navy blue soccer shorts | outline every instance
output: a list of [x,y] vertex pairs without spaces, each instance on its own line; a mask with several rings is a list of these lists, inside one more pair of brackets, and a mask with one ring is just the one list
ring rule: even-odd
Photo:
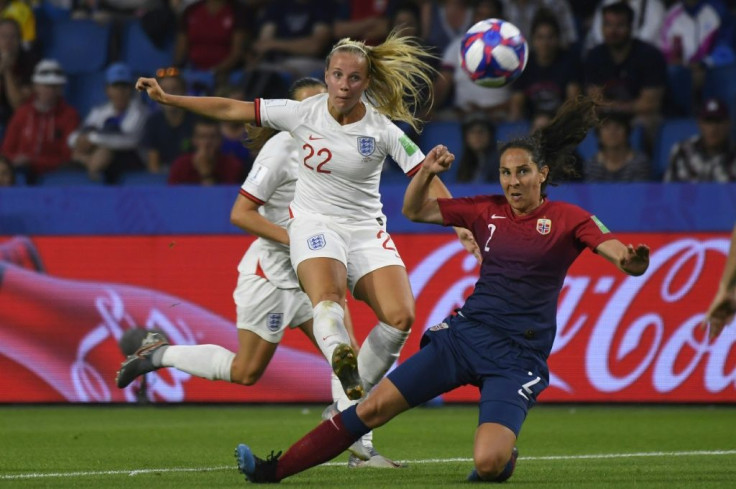
[[528,411],[534,404],[538,395],[548,384],[548,371],[545,360],[537,353],[500,334],[492,328],[458,315],[448,318],[442,323],[427,330],[422,338],[422,348],[387,376],[413,408],[455,388],[468,384],[477,386],[481,393],[478,424],[493,422],[506,426],[518,436]]

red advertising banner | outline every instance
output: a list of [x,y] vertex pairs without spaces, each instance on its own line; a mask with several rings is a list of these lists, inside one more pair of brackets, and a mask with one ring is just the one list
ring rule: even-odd
[[[217,343],[233,350],[237,348],[233,291],[237,277],[236,266],[252,237],[224,236],[176,236],[0,238],[0,370],[0,402],[135,402],[136,383],[121,391],[114,386],[115,373],[123,358],[117,343],[124,331],[137,326],[164,330],[174,344]],[[550,359],[550,386],[539,399],[548,402],[736,402],[736,331],[729,327],[713,342],[698,327],[719,280],[728,249],[727,234],[638,234],[618,235],[625,242],[649,244],[652,249],[650,270],[642,277],[627,277],[601,258],[586,250],[570,268],[559,302],[557,338]],[[329,369],[325,361],[299,331],[288,331],[269,368],[256,386],[245,387],[200,379],[168,368],[148,375],[148,398],[156,402],[329,402]],[[416,322],[401,359],[416,351],[422,331],[444,319],[472,291],[479,267],[451,234],[409,234],[392,236],[407,266],[417,302]],[[371,311],[361,302],[349,300],[358,338],[364,338],[376,320]],[[474,401],[478,396],[475,387],[464,387],[443,396],[446,401]]]

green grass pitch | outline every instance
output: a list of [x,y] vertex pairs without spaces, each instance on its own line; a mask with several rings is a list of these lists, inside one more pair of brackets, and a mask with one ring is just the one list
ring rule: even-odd
[[[234,465],[233,450],[238,442],[247,442],[258,455],[285,448],[317,423],[323,406],[225,406],[80,406],[0,406],[0,487],[5,488],[227,488],[247,485]],[[518,442],[520,454],[516,472],[504,487],[533,488],[736,488],[736,406],[583,406],[539,405],[531,411]],[[465,478],[472,468],[472,445],[477,413],[475,406],[451,405],[435,408],[418,408],[404,414],[375,432],[375,445],[385,455],[408,462],[408,469],[347,469],[345,454],[331,463],[282,481],[283,487],[328,488],[468,488]]]

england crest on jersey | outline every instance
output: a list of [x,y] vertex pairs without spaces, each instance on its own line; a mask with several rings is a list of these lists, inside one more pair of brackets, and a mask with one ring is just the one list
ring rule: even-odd
[[541,218],[537,220],[536,229],[540,234],[545,235],[549,234],[551,230],[551,219]]
[[267,325],[268,329],[272,332],[277,332],[282,327],[283,321],[283,313],[270,313],[267,317]]
[[357,143],[358,149],[361,155],[365,157],[370,156],[375,150],[375,138],[366,136],[361,136],[357,138]]
[[309,249],[314,250],[318,250],[324,248],[326,244],[326,240],[325,239],[324,234],[320,233],[320,234],[309,237],[307,241]]

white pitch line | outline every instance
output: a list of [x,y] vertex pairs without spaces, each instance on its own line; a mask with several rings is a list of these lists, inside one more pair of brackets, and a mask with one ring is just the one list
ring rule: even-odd
[[[179,467],[169,468],[124,470],[92,471],[61,472],[55,473],[29,473],[23,474],[1,475],[0,480],[13,480],[47,478],[56,478],[113,475],[124,475],[133,476],[152,473],[201,472],[228,470],[236,470],[233,465],[224,466],[191,468],[183,468]],[[669,452],[646,452],[598,454],[563,455],[541,456],[520,456],[518,460],[527,461],[578,460],[603,459],[634,458],[641,457],[669,457],[702,456],[736,455],[736,450],[718,450],[714,451],[691,451]],[[432,464],[466,462],[472,462],[472,458],[444,458],[440,459],[425,459],[400,461],[409,464]],[[342,466],[345,462],[327,462],[323,466]]]
[[[519,460],[526,461],[543,461],[566,460],[599,459],[612,459],[625,458],[648,457],[665,457],[669,456],[673,457],[690,456],[727,455],[736,455],[736,450],[723,450],[719,451],[693,451],[671,452],[641,452],[629,453],[595,454],[565,455],[539,456],[519,456]],[[447,458],[443,459],[427,459],[408,461],[403,461],[404,463],[417,464],[445,463],[456,462],[472,462],[472,458]]]

